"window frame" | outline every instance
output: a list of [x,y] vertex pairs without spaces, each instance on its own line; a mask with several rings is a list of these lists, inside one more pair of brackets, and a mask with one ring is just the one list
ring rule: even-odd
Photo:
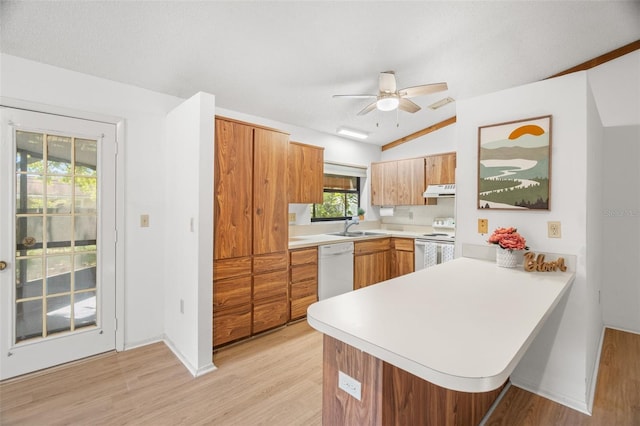
[[[345,189],[323,188],[323,196],[325,192],[326,193],[357,194],[357,208],[360,208],[361,204],[361,178],[358,176],[351,176],[356,178],[356,189],[349,190]],[[357,210],[354,215],[350,216],[332,217],[315,217],[316,213],[316,202],[311,205],[311,222],[322,222],[339,221],[343,221],[351,218],[357,215]],[[345,208],[348,206],[345,202]]]

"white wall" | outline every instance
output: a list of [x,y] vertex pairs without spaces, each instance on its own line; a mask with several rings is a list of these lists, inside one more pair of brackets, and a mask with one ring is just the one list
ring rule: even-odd
[[[532,251],[573,254],[578,256],[576,279],[569,293],[551,316],[512,375],[512,381],[516,384],[583,411],[588,411],[586,381],[587,361],[587,335],[592,333],[588,307],[587,244],[587,101],[588,90],[586,73],[582,72],[490,94],[458,102],[457,137],[457,244],[486,244],[487,235],[477,234],[477,218],[488,218],[490,230],[503,226],[516,226],[525,237]],[[477,209],[477,130],[479,126],[545,115],[552,114],[552,173],[550,211],[505,211]],[[547,239],[547,221],[560,221],[562,225],[562,239]]]
[[[125,229],[119,228],[119,237],[124,240],[126,257],[124,267],[125,314],[124,323],[125,331],[124,342],[125,348],[161,339],[164,331],[164,269],[158,266],[165,264],[165,191],[161,189],[165,181],[165,115],[184,100],[178,98],[38,63],[3,53],[0,57],[0,96],[80,111],[119,117],[125,120],[124,141],[119,141],[119,155],[125,155],[125,182],[118,182],[118,191],[125,191]],[[150,226],[146,228],[139,227],[141,214],[150,214]]]
[[213,217],[213,154],[215,99],[211,94],[199,93],[175,108],[167,117],[167,128],[164,190],[165,196],[165,257],[168,261],[163,264],[164,274],[164,318],[166,341],[195,377],[214,368],[212,361],[212,301]]
[[603,207],[602,211],[605,235],[603,241],[603,266],[604,282],[602,290],[603,318],[606,324],[613,327],[640,333],[640,177],[640,125],[605,128],[604,136],[606,148],[603,154],[604,171],[603,182]]

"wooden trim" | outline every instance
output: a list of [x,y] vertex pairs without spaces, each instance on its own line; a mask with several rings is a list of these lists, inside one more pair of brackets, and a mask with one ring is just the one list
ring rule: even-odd
[[382,146],[382,151],[390,149],[407,142],[450,125],[456,123],[456,118],[458,117],[454,116],[447,119],[416,132],[392,142],[389,143]]
[[289,133],[281,130],[260,125],[256,125],[256,124],[235,119],[223,116],[217,115],[215,115],[215,119],[218,120],[222,120],[252,127],[284,134],[288,136],[290,135]]
[[545,80],[576,72],[587,70],[623,56],[636,50],[640,50],[640,39],[614,50],[582,63],[566,70],[565,70],[546,78]]
[[326,149],[323,147],[308,144],[290,140],[289,143],[289,144],[293,144],[305,147],[307,147],[322,150]]
[[[632,52],[640,49],[640,39],[626,45],[570,68],[548,77],[543,80],[545,80],[576,72],[587,70],[623,56]],[[391,142],[382,146],[382,151],[390,149],[417,138],[440,129],[456,122],[456,116],[438,123],[399,139]]]

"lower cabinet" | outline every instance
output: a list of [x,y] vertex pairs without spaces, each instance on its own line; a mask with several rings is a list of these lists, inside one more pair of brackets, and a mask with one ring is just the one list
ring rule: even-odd
[[218,260],[214,263],[213,299],[213,346],[218,347],[285,324],[289,318],[288,267],[288,251],[255,256]]
[[307,307],[318,300],[318,251],[317,247],[306,248],[290,251],[290,292],[290,319],[294,320],[306,317]]
[[361,241],[354,242],[354,290],[386,280],[391,277],[391,238],[379,238]]
[[393,248],[392,251],[391,274],[391,278],[393,278],[414,272],[415,268],[414,263],[415,263],[414,248],[415,243],[413,238],[392,238],[391,244]]

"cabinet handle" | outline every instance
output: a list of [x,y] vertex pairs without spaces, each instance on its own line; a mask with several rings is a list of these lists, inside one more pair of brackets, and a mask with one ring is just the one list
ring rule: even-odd
[[7,267],[7,263],[4,261],[0,261],[0,271],[2,271],[6,269]]

